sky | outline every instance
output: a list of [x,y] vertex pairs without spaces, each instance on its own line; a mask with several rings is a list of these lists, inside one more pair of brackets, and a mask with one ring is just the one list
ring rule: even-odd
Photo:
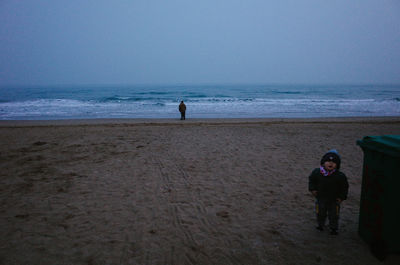
[[118,84],[242,84],[296,83],[307,84],[377,83],[400,84],[400,0],[338,0],[332,1],[310,0],[200,0],[34,0],[0,0],[0,86],[24,86]]

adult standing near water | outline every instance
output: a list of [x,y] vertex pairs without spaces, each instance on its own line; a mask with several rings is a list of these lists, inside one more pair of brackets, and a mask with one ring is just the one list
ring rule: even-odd
[[182,100],[179,106],[179,110],[181,114],[181,120],[185,120],[186,105],[185,105],[183,101]]

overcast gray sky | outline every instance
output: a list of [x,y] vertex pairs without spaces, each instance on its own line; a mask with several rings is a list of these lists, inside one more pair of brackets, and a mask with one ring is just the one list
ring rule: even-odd
[[396,0],[279,0],[275,1],[259,0],[98,0],[0,0],[0,86],[14,85],[158,84],[251,83],[400,83],[400,1]]

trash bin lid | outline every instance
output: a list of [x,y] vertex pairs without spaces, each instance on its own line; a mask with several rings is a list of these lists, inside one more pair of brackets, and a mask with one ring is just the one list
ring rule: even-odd
[[400,135],[385,135],[381,136],[365,136],[362,140],[358,140],[357,143],[362,149],[367,148],[376,151],[384,153],[391,156],[400,157]]

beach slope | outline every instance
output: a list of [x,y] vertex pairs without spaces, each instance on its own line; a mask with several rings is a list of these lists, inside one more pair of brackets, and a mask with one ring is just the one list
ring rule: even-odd
[[[94,120],[17,122],[13,121],[0,121],[0,218],[0,264],[253,264],[382,264],[370,254],[368,247],[357,234],[362,173],[363,153],[355,141],[367,135],[400,134],[400,117],[387,118],[206,120]],[[315,229],[314,200],[308,191],[308,174],[317,167],[323,154],[331,148],[337,149],[342,157],[341,169],[347,175],[350,185],[349,198],[342,205],[339,236],[331,236],[328,231],[320,232]],[[391,255],[383,264],[395,264],[399,258]]]

